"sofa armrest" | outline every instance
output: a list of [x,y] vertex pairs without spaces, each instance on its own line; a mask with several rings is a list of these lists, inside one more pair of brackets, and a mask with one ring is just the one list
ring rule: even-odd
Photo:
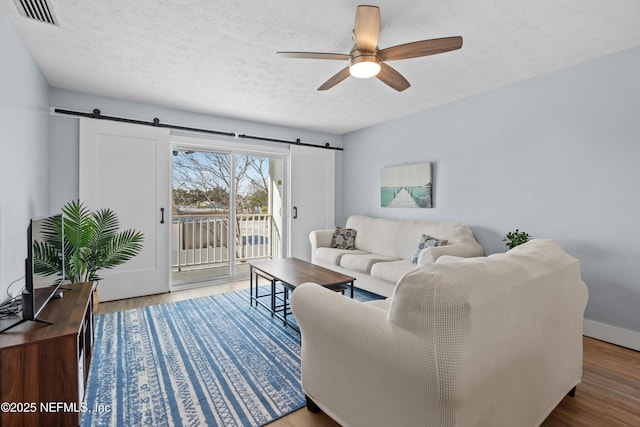
[[470,257],[484,256],[484,250],[479,244],[474,245],[462,243],[426,248],[421,251],[419,255],[417,264],[420,266],[434,262],[442,255],[451,255],[465,258]]
[[311,259],[315,264],[315,253],[317,248],[322,247],[330,247],[334,231],[334,229],[326,229],[322,230],[317,230],[311,231],[309,235],[309,239],[311,244]]
[[[314,283],[306,283],[297,287],[291,296],[291,308],[303,332],[303,342],[307,337],[314,338],[316,333],[330,334],[338,339],[351,342],[360,351],[368,350],[377,345],[369,339],[363,339],[361,327],[363,323],[370,325],[377,331],[382,331],[390,328],[387,311],[345,296],[340,293],[329,290]],[[370,338],[378,341],[380,336]],[[355,323],[354,319],[359,319]]]
[[[302,337],[302,384],[304,392],[324,411],[342,425],[414,425],[416,413],[424,415],[428,400],[426,396],[425,377],[436,377],[428,368],[429,364],[425,361],[428,346],[434,343],[427,337],[412,333],[389,323],[388,311],[377,306],[360,302],[312,283],[307,283],[296,288],[291,299],[292,310],[300,326]],[[418,399],[399,399],[399,390],[407,390]],[[437,421],[424,418],[426,425],[436,425]],[[387,411],[390,401],[394,406],[394,411]]]

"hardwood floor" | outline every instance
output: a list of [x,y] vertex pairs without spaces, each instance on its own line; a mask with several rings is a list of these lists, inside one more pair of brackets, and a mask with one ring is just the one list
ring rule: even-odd
[[179,291],[121,300],[105,302],[100,302],[95,314],[102,314],[110,312],[127,310],[131,309],[177,301],[207,296],[208,295],[224,293],[249,287],[249,280],[238,282],[219,284],[208,286],[204,283],[202,287],[198,287]]
[[575,398],[565,397],[562,401],[543,423],[545,427],[558,426],[640,426],[640,352],[613,345],[584,336],[584,352],[583,375],[582,383],[578,385]]
[[[617,426],[640,426],[640,352],[635,351],[586,337],[584,337],[584,358],[583,381],[577,388],[575,397],[565,397],[544,422],[543,427],[576,426],[610,427]],[[192,289],[176,292],[117,301],[100,303],[96,313],[103,313],[124,310],[231,291],[248,287],[248,281],[238,282]],[[323,413],[313,414],[303,408],[269,424],[270,427],[334,427],[339,425]]]

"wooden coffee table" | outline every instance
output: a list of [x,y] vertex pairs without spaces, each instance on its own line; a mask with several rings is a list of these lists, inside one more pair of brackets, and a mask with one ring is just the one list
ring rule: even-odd
[[[280,259],[250,263],[250,306],[255,302],[256,306],[260,305],[268,309],[273,317],[278,317],[286,324],[299,331],[298,327],[288,321],[287,317],[291,314],[289,304],[289,291],[293,292],[297,286],[307,282],[312,282],[334,291],[343,293],[349,287],[351,299],[354,295],[354,277],[342,274],[297,258]],[[270,293],[259,294],[258,290],[259,278],[267,279],[270,283]],[[277,293],[276,284],[282,284],[283,290]],[[265,299],[269,299],[269,303],[264,303]]]

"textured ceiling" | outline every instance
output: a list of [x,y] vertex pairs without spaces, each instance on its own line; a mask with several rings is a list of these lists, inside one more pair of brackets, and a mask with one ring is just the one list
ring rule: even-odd
[[344,66],[342,62],[276,57],[275,51],[311,51],[348,53],[352,45],[351,37],[357,1],[333,0],[224,1],[188,0],[49,0],[59,23],[59,28],[19,16],[13,0],[1,0],[10,18],[52,87],[138,101],[209,114],[341,134],[550,72],[640,45],[640,3],[636,0],[477,0],[473,1],[381,0],[373,3],[381,8],[380,48],[423,39],[462,35],[465,41],[461,50],[391,63],[413,86],[399,94],[376,79],[350,78],[324,93],[315,89]]

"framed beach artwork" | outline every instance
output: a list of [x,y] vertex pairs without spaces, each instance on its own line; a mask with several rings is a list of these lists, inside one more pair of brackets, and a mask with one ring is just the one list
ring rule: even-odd
[[381,171],[381,182],[380,186],[381,202],[381,207],[420,208],[432,208],[432,200],[431,162],[423,162],[425,163],[408,164],[400,166],[385,167]]

